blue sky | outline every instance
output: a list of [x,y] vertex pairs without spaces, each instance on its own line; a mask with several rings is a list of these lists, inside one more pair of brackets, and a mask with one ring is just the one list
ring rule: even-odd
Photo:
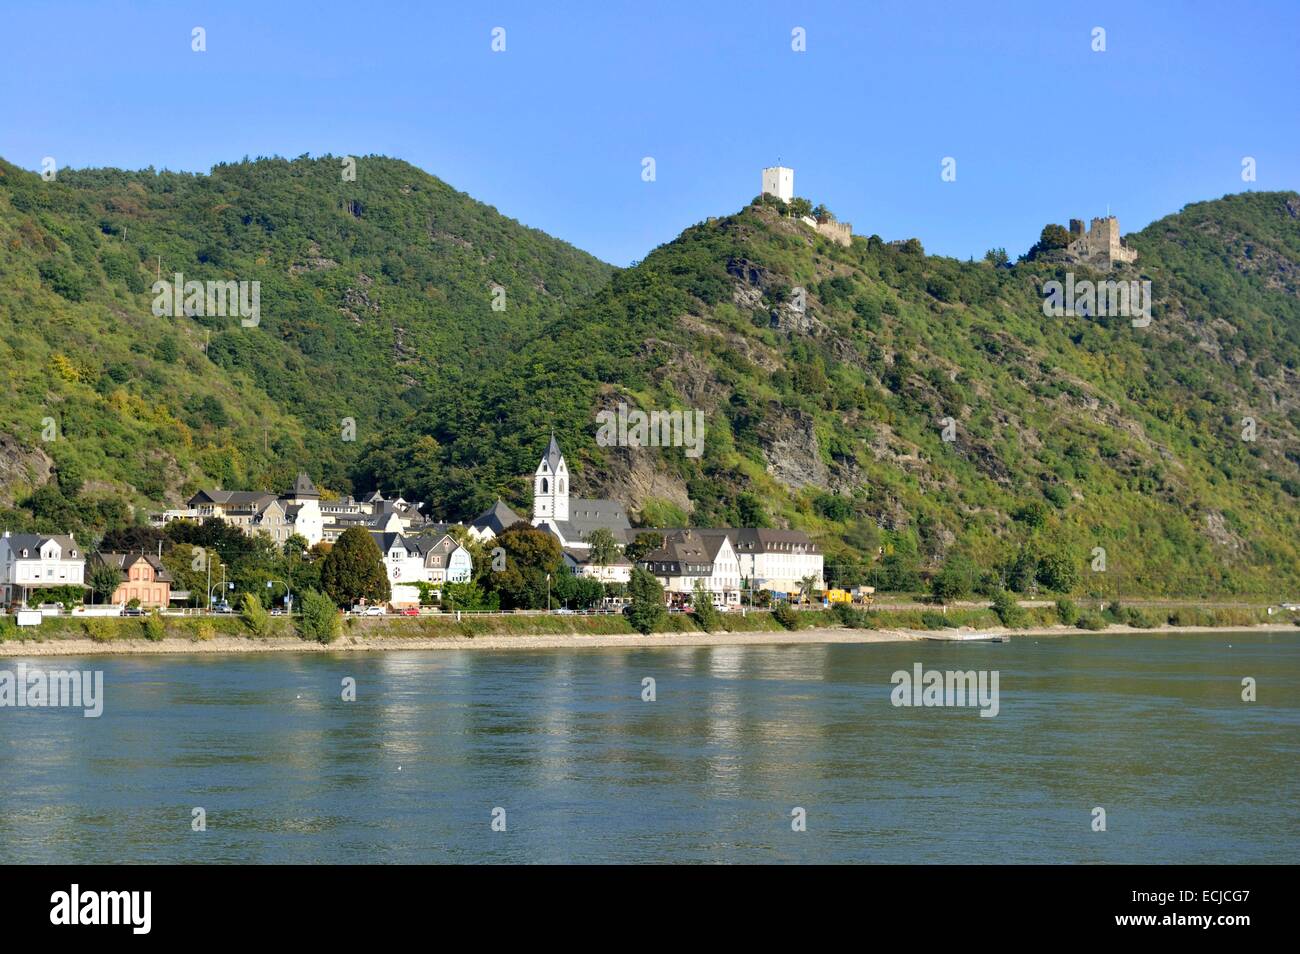
[[[829,206],[859,234],[921,238],[927,251],[967,258],[999,245],[1015,256],[1032,244],[1044,223],[1115,212],[1128,232],[1192,202],[1241,190],[1300,189],[1300,3],[751,3],[667,2],[537,3],[183,2],[53,3],[0,1],[1,156],[31,170],[52,155],[60,166],[156,167],[197,171],[248,155],[385,154],[405,159],[513,217],[623,266],[705,217],[735,211],[759,191],[760,168],[780,160],[796,169],[796,192]],[[207,30],[207,52],[190,50],[195,25]],[[956,182],[939,178],[944,156],[957,159]],[[1244,156],[1257,160],[1257,182],[1241,181]],[[491,30],[505,27],[506,52],[491,51]],[[1106,29],[1106,52],[1092,52],[1091,30]],[[806,30],[806,53],[790,49],[794,27]],[[642,158],[655,158],[656,181],[642,181]]]

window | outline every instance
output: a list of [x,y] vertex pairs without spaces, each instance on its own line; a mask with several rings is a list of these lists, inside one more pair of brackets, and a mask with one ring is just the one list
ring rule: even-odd
[[543,477],[541,481],[541,492],[544,494],[549,492],[549,483],[547,478]]

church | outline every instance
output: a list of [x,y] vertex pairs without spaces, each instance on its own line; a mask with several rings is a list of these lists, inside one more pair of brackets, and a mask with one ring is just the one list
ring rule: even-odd
[[[628,542],[631,526],[624,506],[613,500],[570,497],[570,478],[568,466],[553,433],[534,473],[532,525],[549,532],[556,537],[565,551],[580,553],[589,549],[589,536],[595,529],[608,529],[620,546]],[[518,520],[523,520],[499,500],[495,505],[470,524],[471,533],[480,540],[490,539]]]

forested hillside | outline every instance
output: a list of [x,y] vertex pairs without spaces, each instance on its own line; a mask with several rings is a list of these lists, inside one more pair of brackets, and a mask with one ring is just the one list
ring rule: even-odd
[[[1194,205],[1127,238],[1140,259],[1114,276],[1153,282],[1151,325],[1136,329],[1129,318],[1044,317],[1042,283],[1053,278],[1103,279],[1049,251],[1014,265],[928,257],[917,240],[895,243],[856,236],[850,249],[833,244],[774,205],[759,202],[734,215],[695,226],[547,327],[511,361],[483,376],[479,398],[407,426],[438,440],[443,469],[420,490],[454,513],[469,514],[499,493],[522,505],[543,433],[553,422],[578,470],[578,490],[621,498],[648,524],[752,524],[802,527],[827,542],[832,578],[906,589],[921,585],[918,575],[947,564],[985,586],[1101,593],[1265,593],[1300,582],[1300,196],[1275,193],[1241,195]],[[594,413],[623,401],[644,408],[702,408],[707,422],[706,453],[694,461],[680,451],[597,447]],[[363,483],[396,473],[417,485],[421,475],[401,434],[394,432],[361,458]],[[955,423],[955,441],[943,441],[942,420]]]
[[[911,590],[942,566],[990,592],[1000,586],[1084,593],[1275,594],[1300,584],[1300,204],[1295,193],[1249,193],[1192,205],[1124,239],[1140,256],[1112,277],[1152,281],[1152,323],[1136,328],[1127,317],[1044,316],[1045,281],[1100,278],[1045,245],[1014,265],[996,253],[977,263],[925,255],[921,242],[857,236],[848,248],[827,240],[771,199],[692,227],[624,272],[508,219],[401,161],[363,156],[354,182],[342,181],[339,159],[262,160],[219,166],[206,176],[108,170],[60,172],[55,183],[0,162],[0,504],[6,525],[95,529],[131,517],[115,508],[173,505],[199,485],[281,488],[301,468],[330,491],[400,491],[442,519],[470,518],[499,496],[526,510],[530,474],[553,426],[575,471],[575,492],[619,498],[643,524],[750,524],[804,528],[826,544],[830,579]],[[668,449],[597,446],[596,412],[617,406],[704,411],[706,442],[701,458]],[[188,279],[260,280],[261,323],[249,329],[233,317],[152,315],[150,285],[179,271]],[[341,439],[345,418],[356,420],[356,442]],[[493,309],[493,285],[505,287],[504,308]]]
[[[301,468],[328,487],[344,491],[360,442],[383,426],[451,400],[537,327],[605,283],[613,268],[568,245],[520,225],[408,164],[376,156],[357,159],[355,181],[345,181],[340,158],[248,161],[215,167],[209,176],[154,171],[60,170],[54,182],[0,161],[0,365],[5,371],[0,412],[0,506],[22,499],[59,469],[69,499],[83,482],[90,496],[106,490],[134,505],[176,504],[201,483],[230,487],[284,487]],[[232,315],[154,316],[152,283],[180,272],[186,280],[260,281],[260,322],[251,328]],[[47,499],[41,512],[58,521],[64,501]],[[356,442],[344,440],[345,418],[355,421]],[[493,285],[506,290],[495,310]]]

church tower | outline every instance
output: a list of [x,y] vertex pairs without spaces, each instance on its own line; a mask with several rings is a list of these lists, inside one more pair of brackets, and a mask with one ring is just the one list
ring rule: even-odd
[[544,520],[563,522],[569,520],[569,476],[566,464],[553,433],[549,445],[535,472],[533,521],[534,525]]

